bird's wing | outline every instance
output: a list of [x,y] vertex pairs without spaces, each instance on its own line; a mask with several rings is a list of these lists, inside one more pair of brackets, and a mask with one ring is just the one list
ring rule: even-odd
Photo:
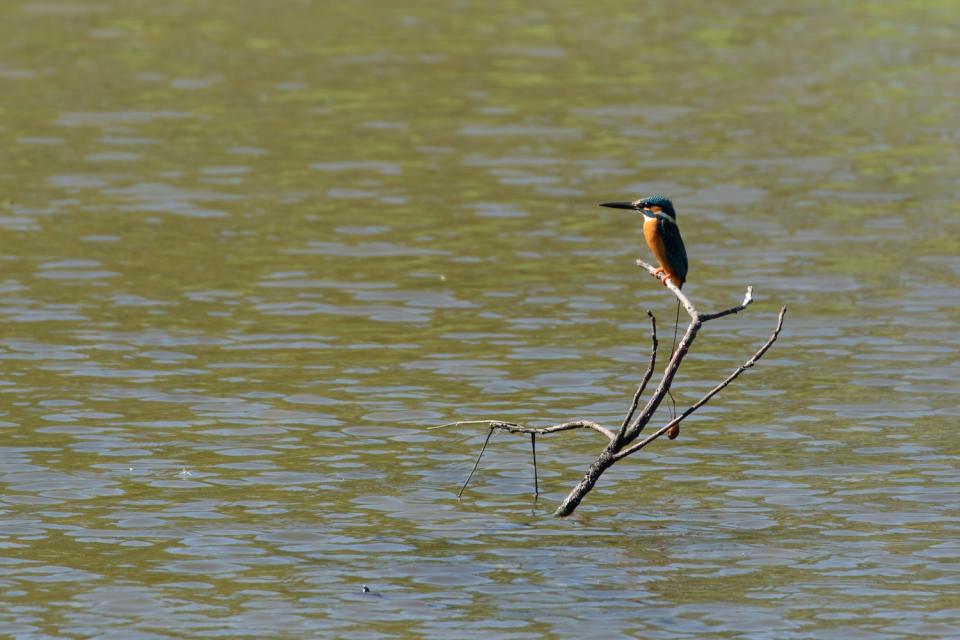
[[685,247],[678,226],[673,222],[662,217],[659,220],[660,233],[664,244],[671,267],[675,270],[682,280],[686,281],[688,269],[688,261]]

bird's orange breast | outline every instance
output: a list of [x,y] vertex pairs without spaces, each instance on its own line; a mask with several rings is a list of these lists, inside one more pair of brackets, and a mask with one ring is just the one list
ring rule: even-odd
[[667,251],[659,232],[659,222],[656,218],[644,217],[643,229],[644,237],[648,246],[661,267],[677,286],[682,286],[684,281],[672,268],[669,259]]
[[659,232],[659,225],[657,219],[653,218],[645,217],[643,227],[644,237],[648,246],[663,269],[668,269],[669,265],[666,250]]

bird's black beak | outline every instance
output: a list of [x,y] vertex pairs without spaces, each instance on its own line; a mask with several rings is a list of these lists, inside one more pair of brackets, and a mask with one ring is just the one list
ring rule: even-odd
[[632,210],[636,211],[636,208],[632,202],[608,202],[606,203],[600,203],[599,207],[600,206],[612,208],[625,209]]

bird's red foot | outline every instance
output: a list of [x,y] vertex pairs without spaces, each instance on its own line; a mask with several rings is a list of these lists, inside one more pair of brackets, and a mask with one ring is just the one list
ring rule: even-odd
[[654,277],[658,278],[665,287],[668,286],[668,281],[672,282],[675,286],[682,287],[683,281],[676,277],[675,274],[662,267],[655,269]]

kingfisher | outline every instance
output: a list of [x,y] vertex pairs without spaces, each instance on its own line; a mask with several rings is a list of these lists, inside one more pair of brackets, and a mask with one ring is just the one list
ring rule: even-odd
[[[684,244],[677,223],[675,210],[671,201],[663,195],[653,195],[630,202],[615,202],[601,203],[601,206],[635,211],[643,216],[643,233],[647,244],[659,264],[656,275],[662,275],[664,287],[670,281],[679,289],[685,283],[688,271],[688,260]],[[679,318],[680,304],[678,299],[674,341],[670,357],[672,359],[676,343]],[[671,441],[679,435],[680,425],[676,424],[666,432]],[[675,403],[670,393],[671,401],[674,405],[671,413],[675,416]]]
[[653,195],[630,202],[615,202],[601,203],[600,206],[631,210],[643,215],[643,232],[646,242],[659,264],[657,275],[663,274],[664,286],[669,278],[677,288],[682,288],[688,272],[688,260],[684,244],[677,223],[675,210],[671,201],[662,195]]

